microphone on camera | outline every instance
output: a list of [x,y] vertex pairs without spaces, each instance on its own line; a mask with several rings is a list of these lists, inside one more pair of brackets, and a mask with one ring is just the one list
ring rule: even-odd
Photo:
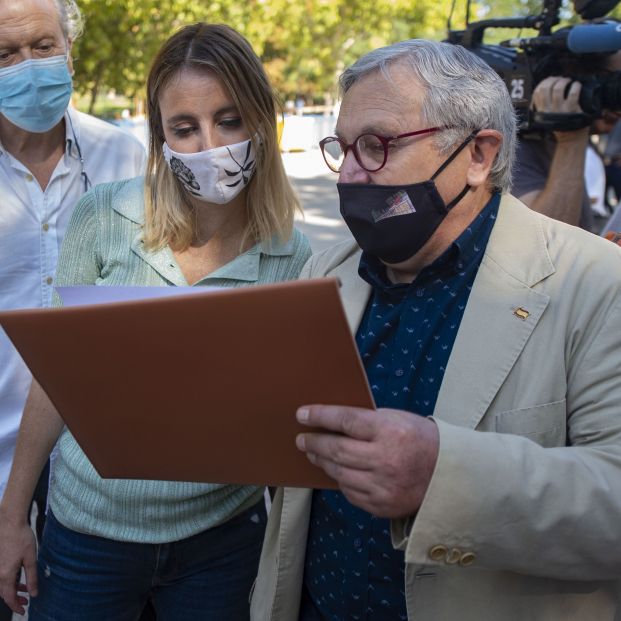
[[562,50],[568,50],[575,54],[606,54],[613,53],[621,49],[621,23],[615,23],[608,22],[596,24],[581,24],[566,28],[560,29],[549,35],[530,38],[514,38],[500,43],[504,47],[528,49],[545,48],[554,48]]
[[621,23],[609,23],[576,25],[569,29],[567,36],[566,45],[571,52],[579,54],[598,53],[610,53],[615,52],[621,49]]

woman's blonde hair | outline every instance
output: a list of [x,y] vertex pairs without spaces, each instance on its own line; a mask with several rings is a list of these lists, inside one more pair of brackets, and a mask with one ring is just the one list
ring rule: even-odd
[[275,236],[284,242],[291,234],[295,211],[300,209],[299,201],[286,176],[279,150],[276,127],[278,102],[259,59],[246,39],[227,25],[198,23],[182,28],[165,43],[152,64],[147,83],[148,122],[150,131],[147,170],[145,177],[145,213],[144,242],[147,249],[157,249],[169,244],[174,250],[184,250],[193,242],[195,228],[195,215],[186,193],[178,179],[172,174],[164,158],[162,146],[165,141],[159,101],[162,91],[183,68],[204,70],[215,75],[221,80],[237,108],[254,145],[256,153],[256,169],[246,193],[247,225],[242,246],[249,238],[255,242],[269,242]]

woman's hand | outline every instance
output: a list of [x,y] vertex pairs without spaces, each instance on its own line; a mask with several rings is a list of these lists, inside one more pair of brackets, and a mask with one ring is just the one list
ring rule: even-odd
[[[21,594],[27,591],[30,596],[37,596],[36,542],[34,534],[26,520],[19,522],[12,521],[0,508],[0,596],[12,611],[23,615],[25,611],[24,606],[28,603],[28,599]],[[25,572],[26,584],[21,584],[18,579],[22,568]]]

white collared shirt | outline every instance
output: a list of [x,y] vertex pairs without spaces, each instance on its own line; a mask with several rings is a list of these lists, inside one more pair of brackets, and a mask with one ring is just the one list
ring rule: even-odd
[[[59,251],[74,206],[85,191],[84,171],[91,185],[133,177],[143,172],[145,161],[145,150],[136,138],[108,123],[71,109],[65,114],[66,140],[65,153],[58,163],[44,192],[26,167],[0,146],[0,310],[23,308],[50,306]],[[12,461],[17,433],[31,378],[27,368],[0,327],[0,499],[4,492]]]

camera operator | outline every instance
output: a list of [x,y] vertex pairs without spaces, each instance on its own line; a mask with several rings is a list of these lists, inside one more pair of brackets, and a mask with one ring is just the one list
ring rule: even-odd
[[[548,132],[521,136],[515,168],[513,193],[534,210],[556,219],[598,233],[604,222],[594,216],[585,189],[584,175],[586,151],[591,133],[608,133],[620,115],[614,111],[604,111],[603,115],[588,127],[574,130]],[[533,94],[532,104],[536,111],[545,114],[576,114],[582,112],[579,103],[581,84],[566,77],[552,76],[544,79],[537,86]],[[591,58],[583,73],[599,73],[621,71],[621,51],[602,59],[600,69]]]

